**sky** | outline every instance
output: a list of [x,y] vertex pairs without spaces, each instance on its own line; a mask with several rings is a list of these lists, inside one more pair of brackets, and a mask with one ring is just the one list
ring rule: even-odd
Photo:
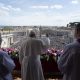
[[50,26],[65,26],[70,22],[80,22],[80,0],[0,0],[0,25],[12,25],[16,26],[14,25],[23,26],[31,25]]

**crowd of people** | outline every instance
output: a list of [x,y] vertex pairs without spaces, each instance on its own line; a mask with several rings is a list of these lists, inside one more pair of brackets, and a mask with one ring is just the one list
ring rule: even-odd
[[[29,35],[29,38],[27,40],[23,41],[23,42],[19,49],[19,61],[21,65],[21,79],[24,80],[45,80],[43,73],[42,67],[40,59],[40,55],[45,53],[45,52],[50,46],[50,41],[48,37],[48,36],[47,34],[45,39],[41,38],[37,38],[37,37],[34,31],[31,31]],[[63,75],[63,80],[79,80],[80,78],[80,68],[79,70],[80,66],[80,24],[79,22],[76,26],[75,24],[75,32],[74,37],[75,35],[75,40],[74,42],[67,45],[66,45],[57,61],[58,67],[61,72]],[[0,80],[13,80],[13,79],[11,74],[16,65],[15,64],[14,62],[9,55],[5,52],[0,50]],[[2,40],[0,38],[0,44]]]

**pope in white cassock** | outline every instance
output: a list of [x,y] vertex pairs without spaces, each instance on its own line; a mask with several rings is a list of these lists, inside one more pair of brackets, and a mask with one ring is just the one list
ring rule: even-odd
[[44,80],[44,78],[42,68],[40,59],[40,55],[42,54],[44,50],[44,46],[43,42],[39,39],[37,39],[35,34],[32,30],[29,35],[29,38],[22,44],[19,54],[19,58],[21,65],[21,70],[22,80]]

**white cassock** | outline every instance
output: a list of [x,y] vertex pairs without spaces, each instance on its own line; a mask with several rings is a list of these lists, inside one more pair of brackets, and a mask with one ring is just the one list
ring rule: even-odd
[[41,64],[40,57],[40,56],[43,52],[43,50],[44,46],[42,41],[38,39],[34,38],[30,38],[24,42],[21,47],[19,54],[19,58],[21,65],[21,69],[22,73],[21,71],[22,75],[22,80],[44,80],[44,78]]

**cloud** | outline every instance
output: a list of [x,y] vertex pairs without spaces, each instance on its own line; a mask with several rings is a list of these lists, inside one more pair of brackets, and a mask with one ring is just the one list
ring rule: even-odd
[[5,16],[9,15],[9,12],[8,12],[4,10],[0,9],[0,16]]
[[2,6],[1,9],[8,11],[11,10],[7,7]]
[[48,9],[48,6],[43,6],[45,5],[41,6],[31,6],[31,8],[32,8],[39,9],[37,8],[44,9]]
[[55,5],[47,6],[49,5],[45,6],[46,5],[40,6],[32,6],[29,8],[40,9],[60,9],[64,7],[61,5],[55,4],[57,5]]
[[[6,23],[10,25],[48,25],[49,26],[50,25],[55,26],[59,25],[57,26],[66,25],[67,21],[68,21],[68,17],[61,14],[59,14],[53,15],[55,14],[50,15],[43,13],[39,13],[39,15],[36,11],[36,14],[33,14],[33,13],[26,16],[27,15],[23,16],[15,16],[17,17],[10,16],[8,19],[8,21],[3,22]],[[37,13],[37,17],[36,15]],[[5,18],[5,20],[6,20],[6,19]],[[4,20],[3,19],[3,21],[4,21]]]
[[70,2],[73,4],[78,4],[80,2],[78,0],[74,0]]
[[70,18],[72,22],[80,22],[80,13],[79,15],[80,11],[76,12],[75,12],[71,14]]
[[6,15],[4,16],[6,16],[14,12],[15,13],[21,11],[21,9],[19,8],[15,8],[10,5],[6,5],[2,3],[0,3],[0,16]]
[[[39,10],[35,10],[35,13],[32,9],[33,12],[26,12],[28,11],[24,12],[20,12],[23,14],[21,15],[25,14],[23,15],[25,16],[18,15],[20,14],[19,12],[17,16],[13,16],[12,14],[23,10],[19,9],[21,8],[17,8],[10,5],[0,4],[0,23],[8,25],[23,25],[21,26],[26,25],[46,25],[59,26],[68,24],[70,22],[75,21],[79,21],[80,19],[79,20],[80,16],[80,13],[79,15],[80,12],[76,12],[77,11],[74,12],[70,11],[72,12],[64,13],[64,10],[62,14],[61,14],[57,11],[52,10],[55,9],[60,9],[64,8],[64,6],[59,4],[51,5],[39,5],[41,6],[37,5],[38,6],[35,5],[30,7],[30,8],[35,9],[43,9],[41,12],[41,10],[37,11]],[[49,11],[44,11],[44,9],[47,9]],[[4,16],[4,15],[8,15],[9,16]]]
[[19,8],[15,8],[10,5],[8,5],[7,8],[12,11],[21,11],[21,9]]
[[55,8],[56,9],[60,9],[64,7],[61,5],[54,5],[49,7],[52,9]]
[[46,14],[48,13],[44,13],[40,12],[42,13],[34,12],[36,13],[30,13],[32,14],[22,16],[18,16],[14,17],[15,16],[9,16],[7,21],[7,17],[5,17],[2,19],[0,19],[0,21],[2,21],[7,24],[12,25],[22,25],[20,26],[27,25],[42,25],[55,26],[66,26],[69,22],[80,21],[79,16],[80,18],[80,14],[78,12],[70,13],[66,14],[68,13],[64,14],[57,13],[59,14],[55,13],[56,14],[52,13],[50,14],[52,15]]

